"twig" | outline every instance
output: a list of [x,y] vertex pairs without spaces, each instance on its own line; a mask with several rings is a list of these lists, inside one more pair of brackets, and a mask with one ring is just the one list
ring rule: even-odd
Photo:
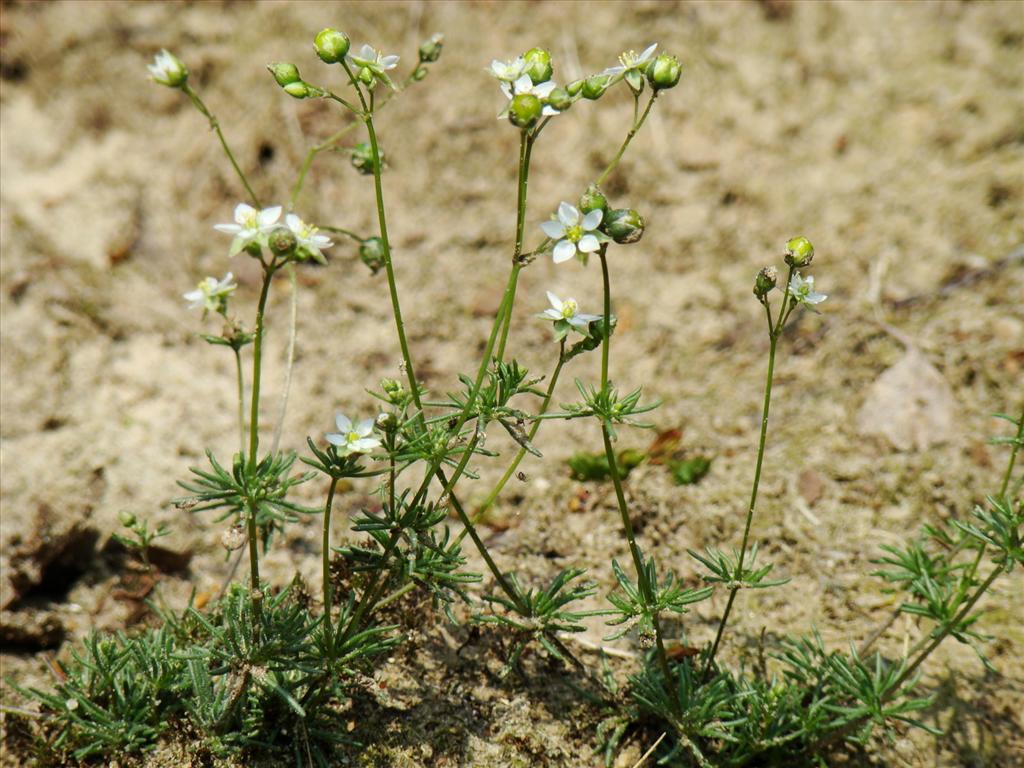
[[654,752],[660,744],[666,737],[667,733],[663,732],[659,738],[652,745],[640,758],[633,766],[632,768],[639,768]]

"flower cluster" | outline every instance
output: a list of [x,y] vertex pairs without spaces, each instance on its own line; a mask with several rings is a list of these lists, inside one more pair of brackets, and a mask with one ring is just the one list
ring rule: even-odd
[[234,210],[234,223],[214,225],[215,230],[235,236],[228,251],[231,257],[244,250],[254,256],[259,256],[264,248],[270,248],[275,254],[302,261],[311,259],[322,264],[327,263],[321,250],[334,244],[329,237],[319,233],[318,228],[303,221],[299,216],[289,213],[285,218],[286,227],[278,224],[283,208],[279,206],[271,206],[260,210],[241,202]]

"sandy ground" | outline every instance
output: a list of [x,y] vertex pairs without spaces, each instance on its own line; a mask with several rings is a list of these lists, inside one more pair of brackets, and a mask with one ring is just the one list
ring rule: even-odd
[[[615,252],[612,268],[620,324],[613,350],[613,378],[665,402],[654,416],[659,428],[681,427],[686,450],[715,455],[710,474],[697,486],[675,487],[661,467],[641,466],[626,482],[644,547],[691,582],[696,576],[686,548],[737,544],[753,464],[767,342],[750,288],[753,274],[799,232],[815,241],[818,287],[831,295],[823,316],[802,316],[783,344],[756,537],[790,585],[740,600],[729,655],[746,653],[764,628],[770,637],[817,628],[833,648],[864,637],[892,610],[868,560],[924,523],[963,514],[996,489],[1005,454],[984,442],[998,427],[988,414],[1024,406],[1024,66],[1024,6],[1018,3],[527,3],[8,3],[3,4],[0,229],[2,587],[5,627],[49,622],[74,640],[90,629],[123,627],[132,606],[110,596],[123,577],[99,555],[123,509],[172,526],[167,547],[193,555],[190,569],[160,587],[172,605],[217,588],[227,572],[217,524],[174,508],[175,484],[209,447],[224,457],[235,447],[232,360],[195,336],[220,329],[187,312],[180,295],[203,276],[233,269],[241,284],[235,305],[251,314],[258,275],[244,259],[227,262],[225,239],[211,230],[244,197],[212,134],[180,95],[147,82],[144,65],[162,45],[182,55],[264,201],[284,201],[306,148],[336,130],[345,119],[325,104],[293,101],[272,84],[263,63],[291,58],[313,83],[329,75],[309,48],[314,32],[331,24],[411,60],[421,39],[445,32],[445,53],[428,78],[383,110],[378,126],[391,163],[385,178],[399,281],[417,370],[435,392],[447,392],[459,371],[474,369],[504,281],[514,226],[517,133],[493,118],[503,101],[483,67],[537,44],[551,49],[559,82],[609,66],[620,51],[656,40],[685,63],[683,83],[663,99],[607,188],[617,203],[639,207],[651,223],[641,245]],[[559,682],[572,678],[531,660],[531,680],[498,680],[499,661],[483,640],[454,656],[465,635],[430,615],[383,673],[392,696],[352,719],[362,738],[377,742],[363,764],[387,766],[596,766],[591,750],[596,717]],[[371,413],[366,387],[398,372],[399,357],[383,275],[371,276],[347,242],[330,250],[331,265],[300,273],[298,363],[282,445],[296,449],[330,428],[333,412]],[[942,648],[925,680],[940,696],[927,719],[949,730],[941,740],[915,733],[879,753],[880,764],[923,766],[1024,765],[1024,679],[1019,574],[985,601],[995,677],[962,645]],[[608,559],[626,556],[609,486],[572,482],[563,461],[576,450],[600,447],[593,424],[546,427],[537,442],[549,461],[528,460],[486,529],[498,562],[538,581],[569,565],[587,566],[605,593],[612,585]],[[528,232],[603,169],[627,129],[630,104],[621,96],[578,106],[551,124],[534,152]],[[597,309],[600,270],[539,260],[523,272],[510,349],[532,370],[548,372],[556,354],[547,329],[535,319],[547,288]],[[296,210],[308,219],[373,234],[372,186],[339,153],[319,157]],[[318,530],[294,526],[266,560],[270,577],[283,585],[295,568],[318,586]],[[272,422],[283,379],[289,288],[281,281],[271,298],[264,421]],[[46,684],[46,653],[6,646],[3,674]],[[896,400],[871,385],[905,355],[907,343],[921,354]],[[691,641],[708,640],[723,603],[717,598],[687,618]],[[573,399],[572,377],[595,380],[598,360],[584,358],[567,371],[558,399]],[[339,542],[345,515],[371,500],[359,484],[339,498]],[[918,636],[912,621],[899,620],[882,643],[891,650]],[[503,467],[479,462],[483,481],[462,491],[478,501]],[[184,764],[188,747],[169,744],[149,764]],[[619,762],[630,767],[648,744],[636,739]],[[621,444],[644,447],[652,435],[626,430]]]

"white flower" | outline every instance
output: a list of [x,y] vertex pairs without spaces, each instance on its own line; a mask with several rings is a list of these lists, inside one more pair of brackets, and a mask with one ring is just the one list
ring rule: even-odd
[[[399,55],[385,55],[368,44],[364,44],[357,53],[349,53],[345,58],[351,67],[368,70],[371,76],[383,80],[388,86],[395,87],[386,72],[396,67],[399,61]],[[372,80],[368,84],[372,84]]]
[[603,74],[616,75],[622,75],[630,71],[635,71],[641,69],[649,62],[657,47],[657,42],[647,47],[642,53],[638,55],[632,50],[626,51],[619,56],[620,65],[607,68]]
[[511,83],[522,77],[527,65],[523,57],[519,57],[508,62],[502,62],[498,60],[493,60],[490,67],[490,74],[500,81],[507,83]]
[[226,308],[227,297],[237,288],[237,284],[232,282],[233,274],[229,272],[219,282],[215,277],[209,276],[200,282],[195,290],[183,294],[183,298],[190,302],[188,309],[203,307],[205,312],[218,312]]
[[572,327],[586,336],[588,324],[602,317],[597,315],[582,313],[578,312],[578,304],[574,298],[568,298],[563,300],[548,290],[547,297],[552,307],[537,315],[540,318],[553,321],[557,340],[564,338]]
[[542,229],[548,238],[558,241],[553,250],[553,259],[556,264],[570,259],[578,253],[585,254],[599,250],[600,242],[599,233],[594,234],[602,219],[603,213],[599,208],[582,216],[577,208],[566,202],[562,202],[559,206],[556,218],[541,224]]
[[278,206],[269,207],[258,211],[250,205],[242,203],[235,207],[234,216],[235,224],[217,224],[214,228],[219,231],[235,236],[229,251],[229,256],[233,256],[238,253],[249,244],[254,242],[262,246],[266,244],[266,237],[275,226],[281,215],[282,207]]
[[321,249],[332,246],[333,242],[328,236],[320,234],[317,227],[304,222],[296,214],[288,213],[286,217],[286,224],[295,236],[298,248],[303,249],[307,255],[320,263],[327,263],[322,254]]
[[[523,74],[512,82],[501,81],[500,86],[502,91],[510,101],[515,95],[526,94],[534,95],[543,102],[556,87],[555,81],[551,81],[535,84],[528,74]],[[554,107],[544,104],[541,115],[548,116],[560,114]],[[508,108],[499,115],[499,119],[507,117]]]
[[154,58],[154,62],[147,67],[154,81],[162,85],[170,87],[181,87],[185,82],[188,75],[188,70],[180,59],[165,49],[163,49]]
[[803,278],[798,272],[794,272],[790,281],[787,292],[791,296],[799,303],[807,305],[814,311],[814,306],[821,303],[829,297],[825,294],[814,291],[814,277],[810,276]]
[[337,447],[339,456],[347,456],[353,454],[368,453],[382,445],[381,440],[373,436],[374,419],[366,419],[355,424],[340,412],[336,416],[337,433],[326,433],[326,441]]

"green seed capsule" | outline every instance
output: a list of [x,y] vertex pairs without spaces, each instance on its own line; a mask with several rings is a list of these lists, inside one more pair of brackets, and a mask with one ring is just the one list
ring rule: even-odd
[[325,28],[316,35],[314,42],[315,51],[321,60],[329,64],[341,62],[349,51],[350,45],[350,39],[343,33],[333,28]]
[[680,79],[681,73],[681,67],[677,58],[668,54],[661,54],[648,64],[646,72],[648,81],[655,90],[669,89],[676,86]]
[[535,47],[526,52],[523,57],[527,65],[525,71],[530,76],[532,83],[537,84],[549,81],[551,79],[553,72],[550,55],[546,50]]
[[808,266],[812,261],[814,254],[814,248],[810,241],[805,237],[800,236],[790,239],[786,244],[786,251],[785,260],[788,265],[794,268],[800,268]]
[[640,240],[644,232],[645,222],[638,212],[632,209],[615,209],[607,213],[605,217],[604,230],[617,244],[631,244]]
[[520,128],[528,128],[534,125],[542,115],[543,105],[537,96],[530,94],[517,94],[512,100],[509,107],[509,119],[512,124]]

